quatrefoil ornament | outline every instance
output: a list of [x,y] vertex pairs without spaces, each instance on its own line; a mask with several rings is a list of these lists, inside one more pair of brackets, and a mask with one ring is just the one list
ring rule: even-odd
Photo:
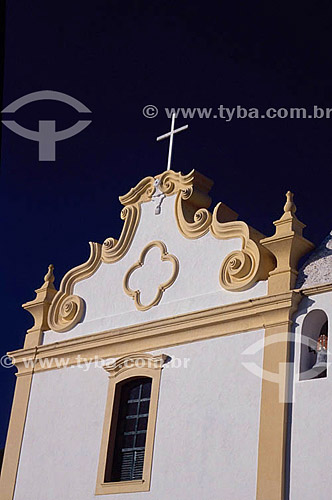
[[[134,300],[135,306],[139,311],[146,311],[159,303],[166,289],[173,285],[178,275],[179,267],[178,259],[174,255],[168,254],[166,245],[160,241],[153,241],[146,246],[141,253],[137,262],[130,267],[124,277],[123,286],[125,293]],[[133,273],[144,266],[146,257],[149,251],[156,246],[160,251],[161,255],[160,256],[161,262],[169,261],[172,265],[172,271],[169,279],[158,286],[156,294],[153,300],[147,304],[143,304],[141,301],[141,291],[138,289],[134,290],[130,288],[129,282]]]

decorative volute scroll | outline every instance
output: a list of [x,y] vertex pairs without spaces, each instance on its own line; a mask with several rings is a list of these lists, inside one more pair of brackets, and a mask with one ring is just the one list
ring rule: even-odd
[[248,289],[257,281],[267,278],[269,272],[275,267],[275,263],[272,254],[265,249],[259,242],[263,235],[242,221],[220,222],[218,219],[218,213],[223,208],[218,204],[214,209],[211,227],[211,232],[215,238],[221,239],[240,238],[242,242],[242,246],[241,250],[232,252],[226,257],[222,263],[219,277],[220,283],[224,289],[231,291],[242,291]]
[[106,263],[112,263],[121,259],[129,249],[135,234],[140,218],[141,210],[140,205],[145,202],[150,201],[155,190],[154,183],[155,179],[152,177],[147,177],[142,180],[124,196],[120,196],[119,199],[124,206],[121,212],[121,219],[124,220],[124,225],[119,240],[111,237],[106,239],[103,244],[102,251],[102,261]]
[[[200,238],[209,232],[212,221],[212,215],[208,209],[211,203],[211,199],[208,194],[213,184],[211,180],[202,175],[198,172],[193,170],[186,176],[186,183],[184,187],[180,186],[175,205],[175,214],[178,227],[181,234],[187,238],[192,239]],[[237,213],[225,205],[220,203],[219,210],[222,222],[237,220]]]
[[169,171],[160,175],[160,189],[167,194],[166,184],[171,192],[178,190],[175,206],[175,215],[179,230],[184,237],[192,239],[200,238],[210,231],[215,238],[220,239],[240,238],[242,242],[242,249],[227,256],[221,266],[220,275],[220,283],[223,288],[230,291],[241,291],[249,288],[258,281],[267,278],[269,273],[275,266],[275,261],[272,254],[263,247],[259,242],[263,235],[246,224],[236,220],[239,215],[223,203],[218,203],[212,214],[208,211],[212,199],[207,195],[214,183],[194,170],[185,176]]
[[134,353],[118,359],[113,364],[104,366],[104,369],[109,373],[110,377],[115,377],[121,373],[129,369],[136,368],[151,369],[156,370],[160,370],[168,359],[171,359],[167,355],[163,354],[154,356],[150,354],[144,353]]
[[34,319],[34,324],[32,328],[27,331],[24,347],[27,348],[34,347],[40,344],[42,333],[49,329],[47,318],[49,308],[54,297],[57,292],[54,286],[54,273],[53,275],[54,266],[49,264],[47,274],[45,275],[43,284],[40,288],[35,290],[36,296],[34,300],[23,304],[22,307],[32,315]]
[[62,280],[59,289],[52,302],[48,315],[48,323],[50,328],[57,332],[65,332],[71,329],[82,319],[84,312],[84,302],[81,297],[72,294],[75,283],[76,283],[93,275],[100,265],[101,261],[101,245],[90,241],[90,257],[86,262],[68,271]]
[[315,247],[313,244],[302,236],[303,229],[306,228],[304,224],[298,220],[295,214],[296,208],[293,199],[293,194],[289,190],[286,194],[286,203],[284,206],[284,213],[280,219],[274,222],[276,229],[274,236],[260,240],[262,245],[275,255],[277,265],[275,269],[270,272],[268,282],[269,294],[282,292],[292,290],[295,286],[298,274],[297,267],[299,259]]
[[191,239],[200,237],[206,234],[209,230],[212,218],[211,214],[208,209],[212,201],[208,194],[213,184],[211,180],[192,170],[186,177],[186,185],[181,188],[178,192],[175,205],[175,214],[178,227],[182,235]]
[[[174,255],[168,254],[166,245],[160,241],[153,241],[146,246],[142,251],[137,262],[130,267],[124,277],[123,286],[125,293],[134,300],[136,309],[142,311],[146,311],[159,303],[165,290],[171,286],[175,281],[177,277],[179,268],[179,264],[178,260]],[[141,299],[141,294],[140,290],[133,290],[130,288],[129,281],[133,273],[144,265],[145,259],[147,254],[153,247],[157,247],[161,253],[160,257],[162,262],[166,261],[171,262],[173,268],[170,276],[168,280],[158,286],[156,294],[153,300],[147,304],[142,304]]]
[[[135,234],[140,218],[141,209],[140,208],[141,204],[151,200],[156,190],[155,185],[155,179],[159,180],[158,186],[159,190],[167,196],[171,196],[177,193],[176,208],[176,219],[180,231],[186,238],[196,238],[204,235],[209,230],[209,226],[211,222],[211,215],[207,210],[211,203],[211,199],[208,194],[213,182],[193,169],[188,175],[170,170],[154,177],[146,177],[141,181],[125,195],[118,198],[124,207],[121,213],[121,217],[125,222],[119,240],[112,238],[107,238],[104,242],[102,250],[102,260],[106,263],[112,263],[121,259],[129,249]],[[233,211],[226,209],[231,213],[235,215]]]

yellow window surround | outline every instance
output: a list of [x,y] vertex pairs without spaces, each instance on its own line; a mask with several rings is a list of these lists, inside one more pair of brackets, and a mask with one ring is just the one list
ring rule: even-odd
[[[105,366],[105,370],[109,373],[109,384],[100,452],[97,476],[96,495],[115,494],[129,492],[141,492],[150,490],[151,471],[157,412],[161,373],[162,368],[167,358],[166,355],[153,356],[149,354],[137,354],[135,353],[118,359],[115,363],[109,366]],[[114,482],[105,482],[104,480],[109,447],[112,449],[114,445],[117,421],[116,417],[119,410],[119,401],[116,395],[118,385],[137,377],[147,377],[152,380],[151,394],[144,459],[143,476],[141,480],[122,481]]]

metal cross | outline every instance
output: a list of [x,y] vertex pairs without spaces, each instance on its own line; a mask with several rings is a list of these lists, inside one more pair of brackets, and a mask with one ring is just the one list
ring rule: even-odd
[[159,141],[169,137],[170,138],[169,147],[168,157],[167,170],[170,170],[171,166],[172,151],[173,145],[173,138],[174,134],[184,130],[188,128],[188,125],[183,126],[177,129],[174,129],[175,121],[175,113],[172,114],[171,123],[171,131],[161,136],[157,137],[157,141]]

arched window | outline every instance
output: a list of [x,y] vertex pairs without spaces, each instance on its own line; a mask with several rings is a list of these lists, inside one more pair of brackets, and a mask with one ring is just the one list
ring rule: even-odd
[[300,377],[300,380],[305,380],[319,378],[323,378],[327,376],[327,361],[328,339],[328,319],[326,314],[323,310],[317,309],[308,313],[305,318],[303,323],[301,337]]
[[116,429],[115,435],[111,437],[109,443],[105,474],[105,482],[118,481],[126,481],[142,479],[149,412],[152,378],[142,377],[144,378],[136,378],[117,385],[115,397],[115,406],[118,410],[114,412],[112,421],[111,428]]
[[154,440],[161,373],[168,356],[163,354],[154,356],[146,353],[135,353],[118,359],[115,363],[104,367],[109,376],[109,385],[105,413],[97,476],[96,495],[150,491],[150,486]]

